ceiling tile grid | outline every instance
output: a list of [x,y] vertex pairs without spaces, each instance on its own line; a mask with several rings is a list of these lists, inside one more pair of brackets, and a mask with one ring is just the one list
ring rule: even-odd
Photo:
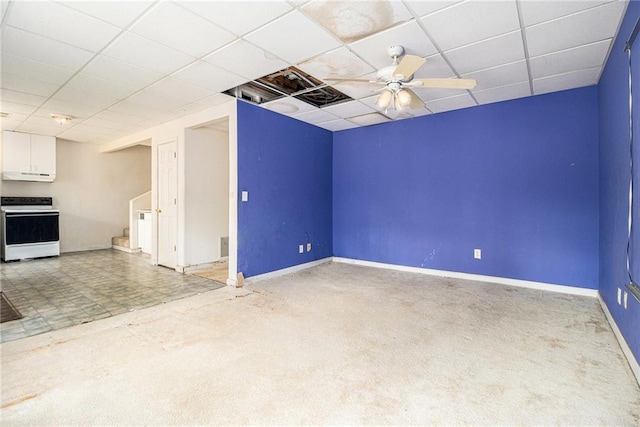
[[[360,1],[328,0],[298,1],[265,0],[261,1],[102,0],[49,1],[28,2],[15,0],[2,2],[1,87],[2,129],[57,135],[81,142],[102,143],[141,129],[225,102],[229,97],[221,92],[293,65],[352,98],[344,103],[318,108],[290,96],[266,103],[260,106],[334,131],[596,84],[627,5],[625,0],[542,1],[538,0],[394,0]],[[426,104],[426,108],[382,111],[374,104],[384,83],[370,84],[365,80],[376,80],[376,71],[393,64],[386,50],[392,45],[402,45],[407,54],[423,57],[427,62],[414,73],[416,78],[474,78],[478,84],[473,90],[413,88]],[[72,123],[62,127],[46,120],[53,113],[73,115]],[[335,81],[330,78],[364,78],[362,82]]]

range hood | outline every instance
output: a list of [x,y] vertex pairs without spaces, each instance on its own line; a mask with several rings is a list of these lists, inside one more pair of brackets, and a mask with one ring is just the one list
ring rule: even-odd
[[49,173],[23,172],[10,172],[6,171],[2,173],[2,180],[11,181],[24,181],[47,182],[53,182],[55,179],[55,174]]

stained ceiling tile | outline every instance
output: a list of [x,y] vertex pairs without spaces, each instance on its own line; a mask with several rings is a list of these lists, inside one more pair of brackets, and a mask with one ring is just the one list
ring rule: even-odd
[[321,80],[326,81],[332,77],[343,78],[358,77],[362,75],[371,73],[375,71],[372,67],[344,47],[338,49],[316,57],[298,65],[297,67],[309,74]]
[[469,0],[424,17],[421,21],[438,46],[445,51],[519,29],[520,27],[517,9],[515,0],[493,1]]
[[388,53],[389,46],[398,45],[403,46],[406,54],[416,55],[423,57],[435,54],[437,50],[425,33],[415,21],[411,21],[351,44],[349,46],[353,51],[377,69],[392,65],[392,60]]
[[272,111],[286,115],[293,115],[298,114],[304,112],[312,111],[317,108],[300,100],[290,97],[286,97],[288,98],[280,99],[261,104],[261,106]]
[[534,79],[560,74],[577,70],[595,67],[603,65],[605,59],[611,43],[611,39],[603,41],[577,47],[530,59],[531,72]]
[[337,48],[340,44],[336,39],[298,11],[295,10],[249,34],[245,38],[255,44],[289,62],[295,64],[320,54]]
[[473,94],[479,104],[486,104],[503,101],[529,96],[531,95],[531,89],[528,81],[480,91],[473,91]]
[[19,1],[12,3],[12,8],[8,16],[7,25],[18,28],[84,49],[94,52],[99,51],[117,35],[122,29],[69,8],[61,4],[48,1]]
[[132,22],[155,2],[151,0],[140,1],[136,0],[126,1],[119,1],[116,8],[112,0],[102,1],[95,0],[89,1],[81,1],[73,0],[71,1],[59,1],[63,4],[68,7],[102,20],[121,28],[128,26]]
[[561,18],[525,28],[529,54],[532,57],[611,38],[615,35],[616,28],[610,23],[619,22],[626,3],[617,1]]
[[267,0],[257,1],[233,1],[218,1],[214,2],[196,1],[179,1],[179,5],[194,12],[200,16],[239,36],[244,35],[277,18],[292,10],[291,6],[281,1],[271,1]]
[[488,69],[461,75],[462,78],[469,78],[476,79],[477,83],[475,90],[482,90],[521,82],[530,80],[525,60],[516,62]]
[[130,28],[130,31],[155,41],[163,45],[188,54],[195,57],[200,57],[227,44],[237,37],[233,34],[204,19],[190,11],[171,2],[161,2],[146,14],[143,18]]
[[221,92],[237,86],[247,81],[247,79],[219,68],[204,61],[198,61],[181,70],[173,75],[174,78],[188,82],[211,91]]
[[524,48],[521,32],[522,31],[518,30],[513,32],[488,39],[445,52],[447,58],[458,73],[462,74],[493,67],[516,61],[525,59]]
[[169,73],[177,70],[195,60],[195,58],[191,56],[132,33],[127,32],[101,53],[105,54],[104,55],[147,70],[162,73]]
[[400,2],[387,0],[371,1],[320,0],[319,0],[306,4],[302,9],[307,15],[334,35],[344,43],[350,43],[387,29],[412,18],[411,12]]
[[534,92],[535,95],[546,93],[592,85],[596,84],[601,70],[600,66],[593,68],[580,70],[558,75],[533,80]]
[[293,117],[299,120],[309,123],[314,124],[334,120],[338,117],[328,112],[323,109],[314,110],[293,115]]
[[520,1],[520,6],[524,25],[529,26],[544,22],[544,21],[551,20],[578,12],[598,6],[616,0],[601,0],[559,1],[537,0]]
[[7,26],[2,27],[2,42],[1,47],[3,52],[49,64],[62,68],[72,70],[78,70],[94,56],[92,52],[65,44],[45,37]]
[[203,58],[204,61],[231,72],[232,73],[245,77],[248,81],[256,79],[288,67],[288,63],[268,52],[244,40],[236,40],[230,44]]
[[431,110],[432,112],[437,113],[465,108],[475,106],[476,104],[471,96],[467,93],[449,98],[445,98],[427,102],[426,103],[427,108]]

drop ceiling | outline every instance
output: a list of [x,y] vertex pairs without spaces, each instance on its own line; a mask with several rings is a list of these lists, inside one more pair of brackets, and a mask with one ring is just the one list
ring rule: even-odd
[[[622,1],[560,0],[363,1],[2,1],[1,96],[2,129],[55,136],[74,141],[101,144],[232,99],[221,92],[293,65],[354,99],[337,105],[318,108],[292,97],[283,97],[260,106],[334,131],[597,84],[628,2]],[[427,61],[415,77],[457,77],[477,79],[478,85],[472,90],[416,89],[427,106],[419,110],[379,111],[374,104],[377,95],[369,84],[349,82],[334,84],[329,78],[373,78],[376,70],[391,64],[386,49],[391,45],[404,45],[406,53],[425,57]],[[59,126],[50,119],[51,113],[73,116],[71,123]]]

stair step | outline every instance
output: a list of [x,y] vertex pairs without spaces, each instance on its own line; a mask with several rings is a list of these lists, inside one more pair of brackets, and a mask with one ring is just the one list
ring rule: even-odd
[[130,237],[130,229],[131,228],[127,227],[123,229],[123,236],[126,237]]
[[119,236],[115,237],[112,237],[112,245],[114,246],[118,246],[128,248],[130,247],[130,241],[129,237],[125,236]]

